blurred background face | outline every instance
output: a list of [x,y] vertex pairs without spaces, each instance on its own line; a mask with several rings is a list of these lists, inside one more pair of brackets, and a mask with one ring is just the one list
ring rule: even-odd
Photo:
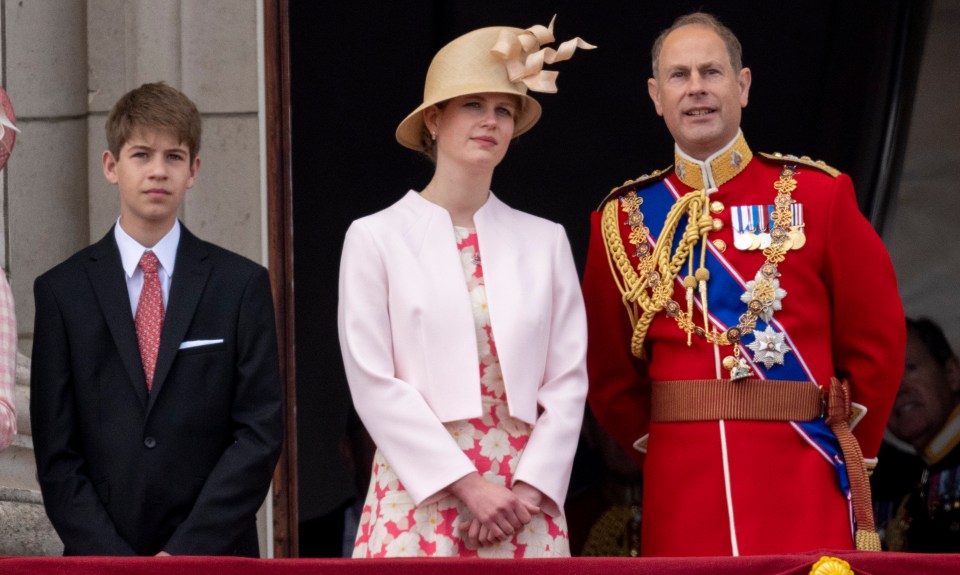
[[944,425],[955,404],[957,383],[957,358],[951,358],[946,365],[940,364],[931,354],[914,329],[908,329],[904,375],[888,423],[888,428],[899,438],[911,444],[920,452]]

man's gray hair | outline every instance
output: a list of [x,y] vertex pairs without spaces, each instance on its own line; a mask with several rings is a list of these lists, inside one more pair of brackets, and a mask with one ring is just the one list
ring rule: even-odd
[[733,70],[738,75],[742,67],[742,46],[733,32],[712,15],[704,12],[695,12],[677,18],[670,27],[662,31],[655,41],[652,48],[652,69],[654,78],[658,78],[659,57],[666,37],[672,32],[684,26],[697,25],[708,27],[715,31],[725,44]]

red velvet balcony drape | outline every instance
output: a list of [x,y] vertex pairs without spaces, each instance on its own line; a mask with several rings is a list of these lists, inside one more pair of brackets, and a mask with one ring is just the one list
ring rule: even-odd
[[776,556],[689,558],[591,558],[504,560],[446,559],[391,559],[369,560],[334,559],[283,559],[263,560],[216,557],[125,558],[85,557],[56,558],[8,557],[0,558],[0,575],[167,575],[174,573],[181,575],[229,574],[234,575],[362,575],[377,573],[396,575],[477,575],[493,573],[500,575],[634,575],[646,574],[667,575],[808,575],[815,563],[824,555],[846,560],[856,575],[923,575],[960,573],[960,554],[925,555],[901,553],[833,552],[829,550],[804,554]]

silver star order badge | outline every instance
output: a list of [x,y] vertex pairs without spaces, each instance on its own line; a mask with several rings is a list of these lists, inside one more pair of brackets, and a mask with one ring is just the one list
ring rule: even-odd
[[774,312],[782,309],[782,300],[787,294],[786,290],[782,289],[778,279],[764,277],[762,271],[758,271],[754,279],[746,283],[746,290],[741,297],[741,301],[749,304],[750,301],[755,300],[760,301],[763,306],[758,315],[765,322],[770,322],[773,316]]
[[784,361],[784,355],[792,350],[786,344],[784,334],[775,332],[769,325],[763,332],[755,333],[755,340],[746,346],[754,352],[753,362],[762,363],[769,370],[774,364],[783,365]]

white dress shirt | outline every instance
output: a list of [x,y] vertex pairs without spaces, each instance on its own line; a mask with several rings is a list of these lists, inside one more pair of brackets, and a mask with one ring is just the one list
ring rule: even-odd
[[125,275],[132,313],[135,318],[140,295],[143,285],[143,273],[139,266],[139,261],[145,251],[152,251],[157,257],[159,261],[159,277],[162,289],[164,309],[166,310],[181,231],[179,220],[177,220],[169,232],[152,248],[145,248],[122,229],[119,217],[113,231],[117,242]]

